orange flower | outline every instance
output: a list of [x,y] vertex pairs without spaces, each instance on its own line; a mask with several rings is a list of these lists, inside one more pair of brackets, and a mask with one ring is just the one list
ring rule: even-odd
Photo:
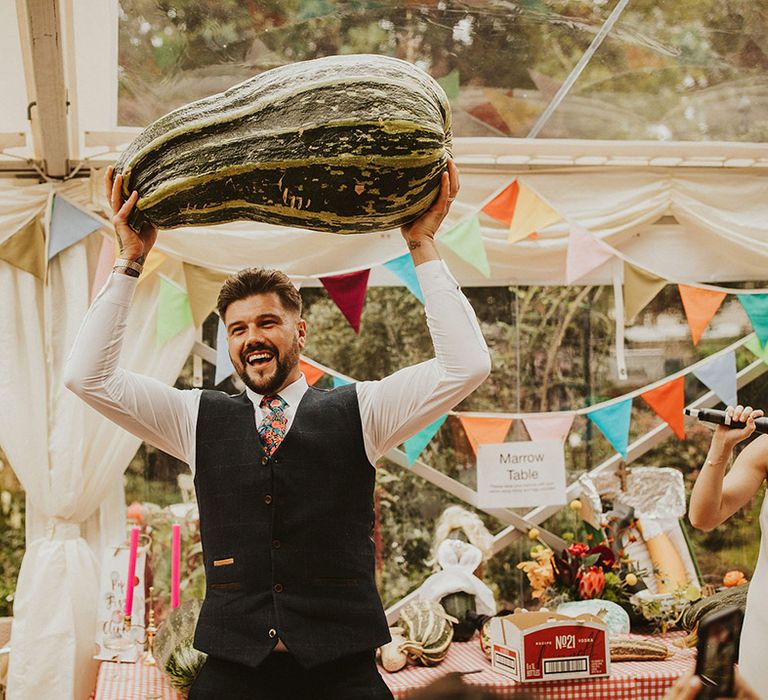
[[146,509],[142,503],[135,501],[129,505],[126,510],[126,519],[140,526],[144,525],[146,513]]
[[745,577],[743,572],[736,570],[731,570],[726,573],[723,578],[723,585],[726,587],[733,587],[744,584],[748,582]]

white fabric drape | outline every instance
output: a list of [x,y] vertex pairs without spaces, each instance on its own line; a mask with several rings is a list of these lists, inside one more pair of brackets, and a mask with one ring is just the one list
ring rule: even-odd
[[[575,222],[627,257],[632,263],[668,280],[688,283],[764,279],[768,253],[768,173],[762,171],[645,169],[637,172],[620,168],[586,169],[573,168],[557,172],[521,172],[518,177],[566,219],[544,230],[538,240],[526,239],[510,245],[507,241],[507,228],[482,214],[481,230],[491,269],[490,281],[444,246],[442,251],[458,280],[465,286],[524,284],[564,285],[569,224]],[[183,228],[162,232],[157,248],[175,258],[224,271],[234,271],[251,264],[281,268],[294,278],[325,276],[373,266],[369,284],[390,284],[397,281],[387,271],[375,267],[407,251],[398,232],[352,236],[343,236],[295,230],[253,222],[241,222],[215,227]],[[514,179],[515,174],[469,172],[461,174],[461,190],[444,226],[444,231],[473,213]],[[580,282],[592,284],[611,284],[612,267],[609,261],[584,277]],[[663,216],[675,216],[678,224],[655,223]]]
[[[121,541],[125,534],[122,476],[140,441],[108,422],[66,389],[60,381],[62,367],[89,302],[90,276],[101,243],[97,234],[62,252],[50,263],[47,284],[0,260],[0,397],[0,443],[27,494],[27,546],[16,590],[8,696],[10,700],[36,700],[40,698],[87,698],[94,687],[96,666],[92,660],[98,599],[99,564],[104,546]],[[171,383],[176,379],[193,343],[192,327],[160,348],[156,347],[154,323],[158,280],[151,277],[140,285],[130,319],[122,365]]]

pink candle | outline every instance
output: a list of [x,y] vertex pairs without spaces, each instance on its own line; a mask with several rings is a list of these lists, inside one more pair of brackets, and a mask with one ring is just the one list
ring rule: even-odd
[[175,610],[179,605],[180,563],[181,545],[181,533],[179,524],[173,524],[172,529],[172,546],[171,577],[171,608]]
[[132,615],[132,611],[135,582],[135,574],[138,544],[140,528],[135,526],[131,529],[130,539],[129,558],[127,579],[125,595],[125,614],[128,618]]

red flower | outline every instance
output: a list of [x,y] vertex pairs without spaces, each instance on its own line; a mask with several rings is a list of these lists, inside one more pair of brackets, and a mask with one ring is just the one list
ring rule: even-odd
[[579,595],[582,600],[586,600],[599,597],[602,593],[605,587],[605,575],[603,569],[599,567],[591,567],[589,570],[583,573],[579,582]]
[[589,548],[588,546],[580,542],[576,542],[571,545],[564,550],[573,556],[581,558],[588,552]]

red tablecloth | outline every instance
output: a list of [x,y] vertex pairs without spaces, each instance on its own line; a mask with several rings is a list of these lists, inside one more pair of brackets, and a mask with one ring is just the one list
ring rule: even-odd
[[[695,662],[695,650],[678,648],[672,644],[673,640],[682,636],[678,633],[654,638],[663,640],[674,652],[673,656],[665,661],[654,661],[611,663],[611,677],[588,680],[570,680],[539,682],[519,684],[495,672],[481,650],[477,639],[466,643],[455,643],[450,647],[448,655],[441,664],[433,668],[409,667],[394,674],[382,673],[396,699],[406,698],[411,690],[424,686],[450,671],[480,671],[464,675],[464,681],[501,697],[512,697],[518,693],[529,692],[541,700],[660,700],[677,678],[691,670]],[[632,635],[638,638],[646,638],[639,635]]]
[[[695,657],[694,649],[680,649],[672,644],[673,639],[681,637],[680,633],[660,637],[675,652],[669,660],[661,661],[612,663],[610,677],[592,680],[568,680],[518,684],[495,672],[482,652],[476,639],[471,642],[453,644],[446,659],[435,668],[409,667],[395,674],[381,673],[397,700],[406,698],[412,690],[426,685],[449,671],[480,671],[463,676],[466,683],[478,686],[500,697],[512,697],[521,692],[530,692],[542,700],[660,700],[676,679],[693,668]],[[171,687],[157,668],[141,664],[119,664],[104,661],[100,666],[94,700],[182,700],[182,696]]]

